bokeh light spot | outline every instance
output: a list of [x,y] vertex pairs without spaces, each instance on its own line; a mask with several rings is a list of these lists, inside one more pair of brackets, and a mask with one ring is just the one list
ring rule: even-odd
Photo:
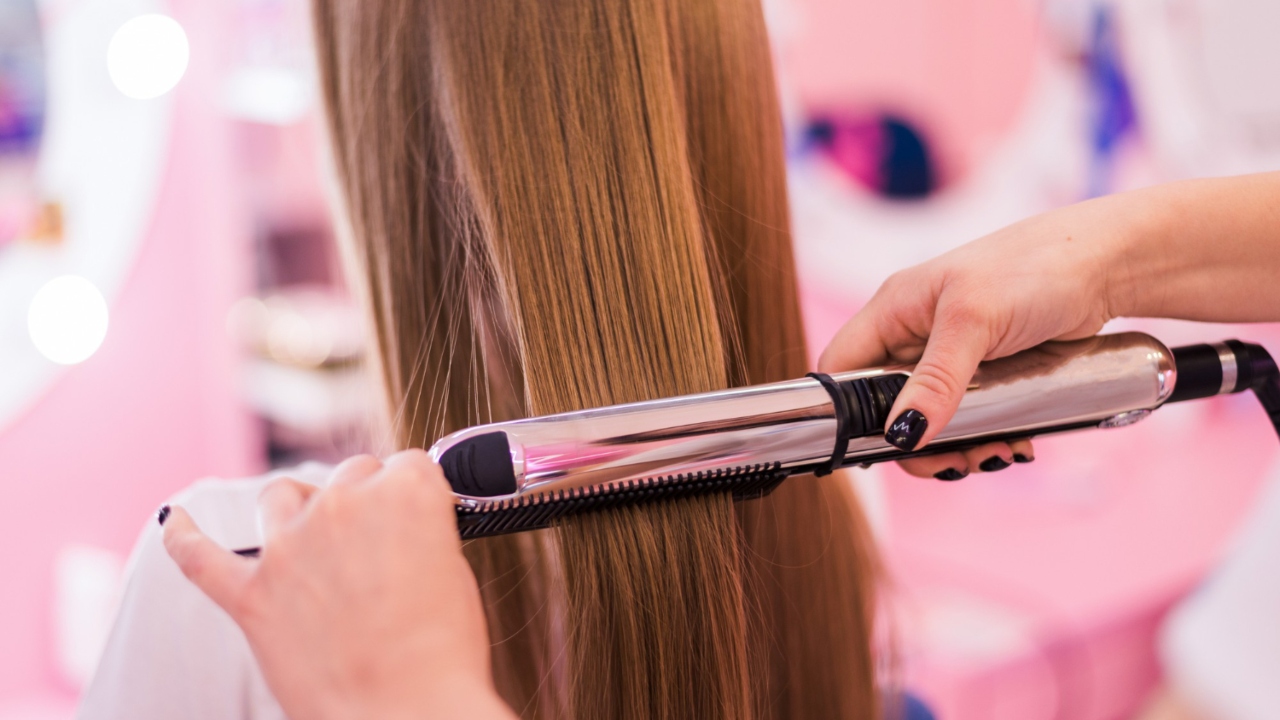
[[146,99],[158,97],[170,91],[181,79],[188,65],[189,51],[187,36],[179,23],[168,16],[157,14],[148,14],[135,17],[127,21],[115,32],[108,46],[107,59],[108,72],[115,86],[129,98]]
[[31,339],[39,351],[50,360],[66,365],[82,362],[93,354],[104,340],[108,325],[108,309],[105,299],[97,288],[83,277],[68,275],[53,279],[40,288],[31,301],[28,312],[28,328]]

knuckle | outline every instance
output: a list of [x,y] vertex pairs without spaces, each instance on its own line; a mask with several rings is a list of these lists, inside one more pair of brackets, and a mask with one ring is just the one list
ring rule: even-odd
[[426,451],[418,448],[398,452],[395,457],[397,469],[413,477],[418,478],[424,477],[429,474],[430,470],[434,463]]
[[293,487],[296,482],[290,478],[284,477],[279,477],[266,484],[260,492],[258,498],[258,503],[261,505],[269,503],[275,499],[293,491]]
[[452,493],[447,483],[438,471],[432,472],[430,468],[424,467],[414,475],[407,489],[419,503],[426,507],[436,508],[446,504],[452,505]]
[[370,472],[377,469],[381,465],[381,461],[376,457],[370,454],[360,454],[347,459],[342,464],[343,468],[350,471],[366,472]]
[[414,469],[412,475],[406,474],[403,482],[388,489],[400,502],[411,506],[414,514],[420,517],[445,517],[446,512],[450,518],[454,512],[455,500],[451,489],[438,468],[434,463],[428,463]]
[[884,282],[881,287],[881,291],[886,295],[894,295],[899,293],[916,285],[913,280],[914,272],[914,268],[907,268],[909,269],[899,270],[890,275]]
[[948,323],[963,327],[982,327],[990,320],[990,312],[985,304],[967,298],[950,302],[947,307],[943,319]]
[[344,486],[333,486],[320,493],[314,505],[312,512],[324,520],[332,522],[342,517],[346,508],[349,507],[351,488]]
[[274,475],[271,481],[265,486],[264,491],[268,490],[275,486],[297,484],[299,482],[292,474],[281,474],[277,475]]
[[430,458],[429,453],[424,449],[415,447],[399,451],[395,456],[415,463],[422,462],[429,462]]
[[352,458],[348,461],[353,469],[366,473],[376,471],[382,464],[378,458],[370,454],[362,454]]
[[946,405],[963,392],[966,382],[959,377],[955,371],[943,366],[932,365],[924,368],[918,368],[912,377],[917,392],[924,395],[938,405]]

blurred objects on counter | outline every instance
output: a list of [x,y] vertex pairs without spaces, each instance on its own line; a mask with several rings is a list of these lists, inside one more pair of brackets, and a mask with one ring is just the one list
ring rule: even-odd
[[245,351],[243,385],[246,401],[267,423],[267,457],[273,466],[289,465],[305,460],[338,461],[349,455],[367,450],[375,391],[363,363],[365,333],[362,314],[349,297],[330,286],[298,285],[277,289],[262,297],[247,297],[235,304],[229,319],[229,329]]
[[275,468],[310,460],[336,462],[349,455],[370,450],[377,389],[367,374],[364,361],[364,317],[345,289],[334,243],[334,231],[328,205],[332,179],[324,162],[308,3],[304,0],[236,0],[227,7],[238,31],[228,51],[230,62],[219,96],[220,106],[236,126],[241,189],[255,234],[251,294],[235,304],[227,323],[243,354],[241,386],[246,402],[260,418],[265,430],[265,460]]
[[336,462],[349,455],[371,450],[376,393],[364,365],[364,318],[344,286],[324,184],[329,175],[322,161],[316,106],[311,106],[306,117],[287,125],[237,117],[245,192],[256,230],[253,256],[254,294],[239,301],[231,311],[228,324],[244,353],[242,385],[246,401],[262,419],[265,429],[265,460],[275,468],[309,460]]

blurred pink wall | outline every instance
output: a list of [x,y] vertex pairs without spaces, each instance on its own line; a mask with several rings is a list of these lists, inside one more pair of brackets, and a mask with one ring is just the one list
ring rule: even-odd
[[952,175],[964,172],[983,157],[1014,124],[1032,76],[1039,36],[1035,3],[1017,0],[789,0],[795,36],[785,43],[783,59],[789,82],[804,107],[820,109],[886,110],[903,113],[932,133],[945,172]]
[[100,351],[81,365],[72,367],[28,413],[0,430],[0,547],[0,581],[6,589],[0,595],[0,700],[70,691],[57,673],[52,647],[52,563],[57,552],[65,543],[87,543],[127,554],[143,524],[167,495],[206,474],[237,475],[257,471],[255,431],[237,400],[232,351],[224,330],[227,308],[245,286],[250,238],[234,186],[230,126],[215,106],[223,28],[220,4],[175,0],[169,11],[186,28],[191,46],[190,66],[176,90],[171,148],[154,216],[131,276],[111,305],[110,328]]

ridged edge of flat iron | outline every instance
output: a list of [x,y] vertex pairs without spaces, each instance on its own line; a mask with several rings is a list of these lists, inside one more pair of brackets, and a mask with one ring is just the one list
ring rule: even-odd
[[490,536],[549,527],[555,520],[572,515],[614,507],[652,503],[716,492],[732,492],[736,500],[750,499],[766,495],[788,476],[778,462],[700,472],[631,480],[615,484],[599,485],[503,500],[484,504],[476,508],[457,507],[459,533],[464,539]]

